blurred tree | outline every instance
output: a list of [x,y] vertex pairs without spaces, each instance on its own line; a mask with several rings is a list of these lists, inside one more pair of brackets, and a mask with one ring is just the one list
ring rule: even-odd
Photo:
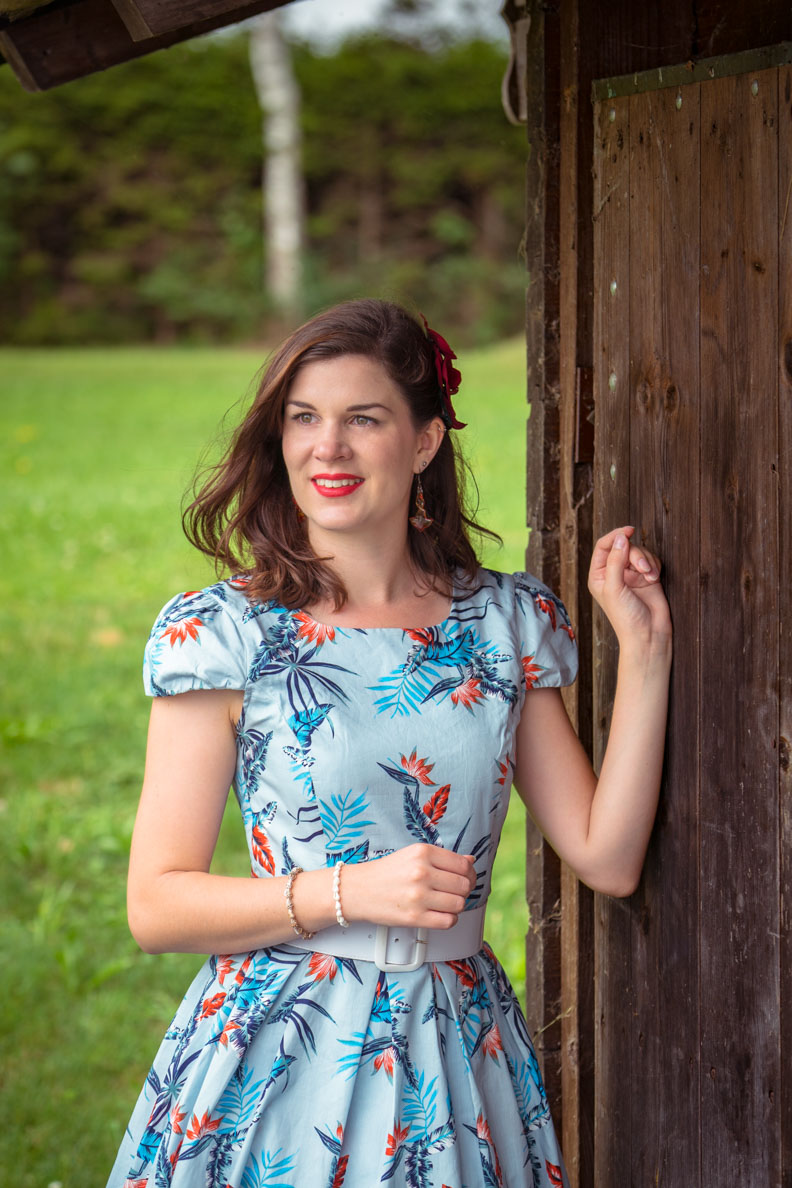
[[[243,33],[190,42],[40,95],[25,94],[7,71],[0,71],[0,332],[4,340],[26,343],[188,338],[237,340],[266,332],[274,311],[261,292],[260,237],[261,122]],[[307,212],[304,303],[309,310],[361,292],[419,299],[436,321],[481,342],[520,329],[524,274],[516,254],[523,227],[523,136],[505,122],[498,99],[505,54],[489,41],[449,42],[431,52],[394,37],[368,35],[324,55],[298,44],[292,54],[302,98],[303,171]]]
[[263,217],[265,237],[265,287],[274,305],[286,315],[286,320],[294,320],[301,311],[301,267],[304,250],[303,221],[303,193],[300,130],[300,96],[292,68],[290,48],[281,31],[279,12],[271,10],[248,23],[251,67],[261,112],[264,153],[263,180]]

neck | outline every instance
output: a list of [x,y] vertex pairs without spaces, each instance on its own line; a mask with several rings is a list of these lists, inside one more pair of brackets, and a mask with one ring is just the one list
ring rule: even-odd
[[399,539],[377,540],[355,538],[346,540],[341,533],[311,533],[311,542],[317,556],[329,558],[327,563],[339,577],[343,583],[348,595],[346,609],[386,607],[415,594],[422,586],[419,575],[415,573],[405,532]]

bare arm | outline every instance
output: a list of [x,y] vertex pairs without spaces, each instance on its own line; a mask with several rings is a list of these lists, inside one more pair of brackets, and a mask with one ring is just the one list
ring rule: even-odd
[[[132,841],[128,887],[128,909],[131,931],[142,948],[151,952],[176,951],[233,954],[294,939],[284,897],[286,877],[248,878],[213,875],[209,870],[235,765],[235,723],[243,697],[238,691],[195,691],[153,701],[143,789]],[[346,919],[447,928],[454,924],[475,881],[471,857],[424,845],[412,845],[382,859],[343,868],[342,897]],[[302,927],[311,932],[336,922],[330,868],[302,872],[293,883],[294,911]]]
[[[588,585],[616,631],[620,649],[616,694],[608,743],[598,780],[568,720],[558,689],[539,689],[528,692],[518,730],[515,784],[537,824],[561,858],[592,888],[616,896],[630,895],[637,886],[657,808],[664,745],[671,652],[671,626],[667,603],[659,583],[659,563],[649,552],[627,545],[631,527],[611,532],[596,545]],[[616,545],[620,535],[625,546]]]

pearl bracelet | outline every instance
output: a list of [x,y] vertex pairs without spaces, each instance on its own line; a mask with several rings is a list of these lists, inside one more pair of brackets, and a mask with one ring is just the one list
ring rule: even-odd
[[294,932],[303,939],[311,939],[315,934],[304,929],[298,922],[294,911],[293,900],[293,885],[297,875],[303,872],[303,868],[297,865],[292,867],[289,873],[287,882],[284,892],[288,915]]
[[340,891],[340,882],[342,869],[345,864],[343,860],[337,863],[334,870],[333,885],[333,896],[335,907],[336,918],[339,925],[344,928],[349,927],[348,922],[344,917],[342,909]]

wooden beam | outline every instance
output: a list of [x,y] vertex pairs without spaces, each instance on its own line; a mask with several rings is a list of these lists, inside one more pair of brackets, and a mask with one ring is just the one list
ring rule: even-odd
[[114,6],[104,0],[60,0],[60,2],[14,22],[0,22],[0,50],[24,88],[30,91],[42,91],[127,61],[256,14],[282,5],[286,0],[258,0],[183,26],[177,30],[143,40],[135,40]]
[[265,0],[242,3],[238,0],[112,0],[114,6],[135,41],[176,33],[209,23],[212,28],[234,23],[267,10],[280,6],[285,0]]

